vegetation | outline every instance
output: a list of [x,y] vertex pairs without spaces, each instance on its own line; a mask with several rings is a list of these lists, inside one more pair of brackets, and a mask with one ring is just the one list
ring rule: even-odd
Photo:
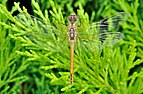
[[[31,16],[23,17],[20,21],[19,19],[21,15],[30,15],[27,11],[28,9],[24,7],[21,8],[18,2],[15,2],[10,11],[7,7],[7,0],[2,0],[0,6],[0,93],[3,94],[60,94],[80,94],[84,93],[91,94],[139,94],[143,93],[143,71],[142,67],[143,63],[143,40],[143,9],[142,0],[127,1],[123,0],[80,0],[76,1],[72,0],[54,0],[56,1],[48,0],[32,0],[31,7],[32,5],[32,14],[41,19],[34,19],[28,18]],[[54,30],[58,30],[64,35],[66,31],[67,18],[70,13],[75,13],[79,16],[80,20],[78,26],[88,27],[87,24],[91,23],[96,20],[107,17],[122,11],[126,12],[129,16],[128,20],[122,24],[120,28],[116,28],[125,35],[125,38],[117,44],[112,47],[107,47],[102,50],[88,51],[82,50],[82,47],[77,45],[75,48],[74,80],[74,84],[70,86],[69,71],[70,63],[69,50],[68,46],[69,46],[68,40],[63,39],[56,39],[53,34],[48,35],[48,31]],[[20,12],[20,14],[16,16],[14,15],[16,12]],[[52,29],[51,25],[55,26],[57,29]],[[43,21],[39,20],[42,19]]]

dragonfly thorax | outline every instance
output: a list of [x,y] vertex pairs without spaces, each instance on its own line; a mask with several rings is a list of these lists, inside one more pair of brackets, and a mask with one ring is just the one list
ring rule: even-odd
[[76,32],[74,27],[72,26],[70,26],[69,29],[68,33],[69,41],[75,41],[76,39]]

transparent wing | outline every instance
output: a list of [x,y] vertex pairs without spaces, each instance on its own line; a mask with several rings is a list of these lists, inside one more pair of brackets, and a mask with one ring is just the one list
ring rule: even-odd
[[[55,34],[59,35],[66,34],[66,33],[59,30],[55,28],[55,26],[50,25],[52,24],[47,24],[45,21],[39,18],[32,15],[31,15],[24,13],[19,13],[16,17],[19,22],[27,28],[33,31],[30,32],[42,32],[48,34]],[[63,28],[65,28],[64,26]]]
[[85,50],[90,51],[96,51],[104,48],[105,47],[112,46],[120,41],[124,38],[124,34],[120,32],[104,32],[106,33],[102,33],[94,35],[85,36],[81,35],[83,37],[78,36],[79,38],[78,43],[77,41],[77,45],[81,47]]
[[101,49],[105,47],[106,46],[111,46],[117,43],[124,38],[124,34],[123,34],[120,32],[115,32],[115,31],[119,25],[123,22],[127,20],[128,16],[128,14],[124,12],[120,12],[108,18],[106,18],[98,22],[97,22],[90,24],[88,29],[84,32],[78,32],[79,39],[80,39],[82,43],[81,42],[83,48],[86,48],[92,51],[92,50]]
[[[48,50],[49,49],[50,51],[57,50],[61,50],[61,48],[65,49],[65,47],[69,48],[68,47],[64,45],[68,45],[66,41],[65,40],[66,39],[68,35],[67,36],[67,31],[61,31],[57,29],[53,26],[34,16],[26,14],[27,13],[21,13],[17,15],[16,18],[19,22],[20,23],[19,28],[21,28],[22,32],[23,31],[25,32],[21,34],[23,35],[21,35],[24,39],[25,40],[29,42],[28,46],[36,46],[36,47]],[[60,47],[59,45],[64,41],[64,44]],[[64,28],[63,30],[65,30]],[[67,40],[68,42],[68,39]]]
[[100,22],[96,22],[89,25],[90,29],[96,28],[100,33],[102,33],[106,31],[110,31],[116,29],[120,24],[128,19],[129,15],[126,13],[124,12],[120,12],[115,15],[112,15],[112,16],[99,21]]
[[[25,13],[21,13],[17,15],[16,18],[20,23],[19,27],[22,29],[20,30],[25,32],[23,33],[22,34],[23,38],[31,43],[32,47],[34,44],[34,46],[48,50],[46,49],[48,49],[51,51],[55,51],[65,49],[63,50],[68,49],[69,41],[67,33],[67,29],[63,28],[63,31],[61,30],[56,29],[55,27],[49,24],[38,18],[31,15],[29,15]],[[113,45],[119,42],[124,36],[122,33],[118,32],[106,32],[112,30],[120,24],[120,22],[125,21],[127,18],[127,14],[123,12],[121,12],[109,18],[104,19],[98,22],[91,24],[88,29],[81,32],[78,32],[77,30],[77,45],[78,45],[82,48],[86,48],[90,50],[102,49],[103,47]]]

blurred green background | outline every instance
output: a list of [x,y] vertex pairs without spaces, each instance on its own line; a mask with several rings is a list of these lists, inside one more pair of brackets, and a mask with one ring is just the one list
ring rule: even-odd
[[[143,64],[143,12],[143,0],[62,0],[34,0],[0,0],[0,94],[143,94],[143,70],[142,68]],[[61,31],[65,25],[62,24],[67,24],[67,18],[70,13],[76,13],[80,17],[81,23],[80,25],[86,26],[89,23],[91,23],[120,12],[126,12],[129,16],[126,22],[122,23],[118,31],[123,33],[125,37],[121,42],[117,44],[113,47],[108,47],[100,51],[94,52],[76,51],[75,58],[75,67],[74,84],[72,87],[69,82],[69,55],[68,46],[64,48],[65,45],[59,44],[63,49],[63,53],[57,52],[48,52],[42,47],[42,43],[33,46],[27,38],[24,35],[26,31],[30,30],[29,28],[27,29],[21,25],[16,20],[16,15],[20,12],[26,12],[26,11],[30,14],[40,18],[48,23],[54,24]],[[47,41],[46,36],[44,37],[41,35],[34,36],[37,37],[43,38],[42,42]]]

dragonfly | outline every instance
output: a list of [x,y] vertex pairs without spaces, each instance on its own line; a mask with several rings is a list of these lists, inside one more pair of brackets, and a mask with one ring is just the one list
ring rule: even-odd
[[[115,30],[121,23],[122,22],[126,21],[128,17],[128,14],[124,12],[120,12],[116,14],[106,18],[98,22],[94,22],[94,23],[88,25],[88,28],[81,30],[85,32],[78,31],[79,29],[79,27],[77,25],[79,18],[76,14],[73,14],[73,13],[68,16],[68,23],[67,32],[63,27],[63,30],[59,30],[54,26],[50,24],[46,24],[43,20],[34,16],[26,14],[27,13],[21,13],[17,15],[17,20],[24,26],[26,26],[22,28],[27,29],[28,33],[27,32],[23,32],[22,34],[26,33],[25,36],[25,38],[31,41],[31,43],[33,43],[42,47],[46,49],[50,49],[50,51],[55,50],[60,50],[60,49],[65,47],[64,42],[67,39],[70,46],[70,82],[71,86],[73,83],[74,65],[74,52],[75,48],[74,47],[75,43],[79,43],[82,49],[86,51],[87,50],[93,51],[102,49],[107,46],[111,46],[117,43],[124,38],[124,34],[120,32],[108,32]],[[59,47],[59,42],[61,38],[63,38],[62,42],[63,46],[61,47]],[[51,40],[53,41],[51,44]],[[59,37],[62,36],[64,37]],[[37,28],[38,26],[38,30]]]

